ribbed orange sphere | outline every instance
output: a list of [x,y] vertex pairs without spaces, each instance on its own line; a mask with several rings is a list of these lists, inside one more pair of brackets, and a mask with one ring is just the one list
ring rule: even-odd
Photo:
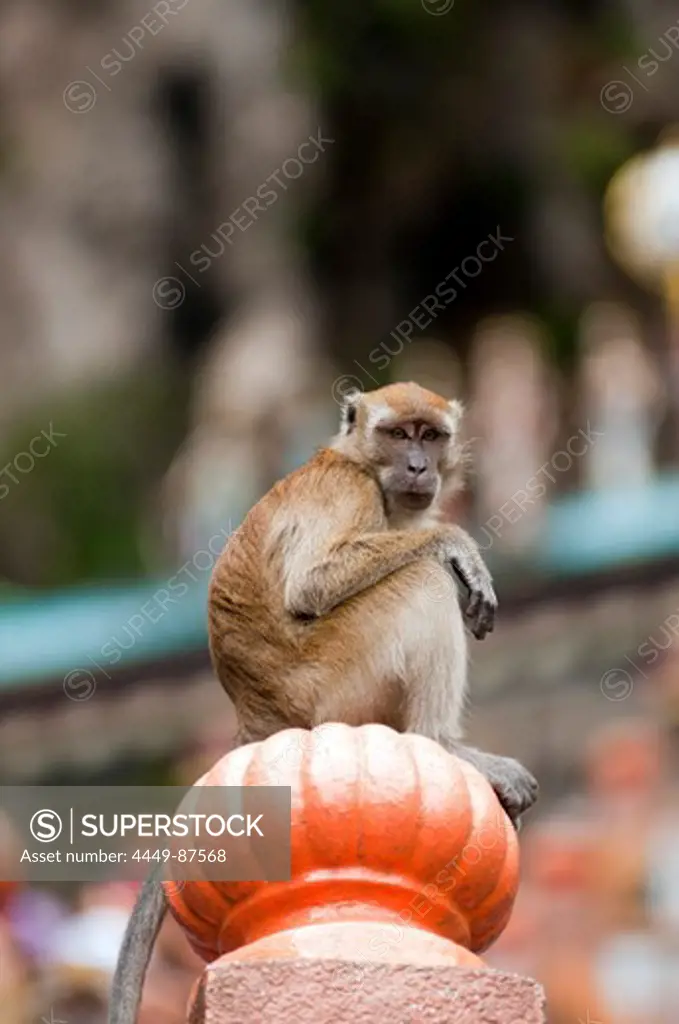
[[369,959],[413,959],[413,948],[420,950],[415,959],[482,965],[472,953],[484,950],[497,938],[508,922],[518,886],[518,843],[515,831],[486,780],[470,764],[450,755],[433,741],[378,725],[352,727],[334,723],[311,731],[288,730],[229,753],[199,781],[198,786],[286,785],[292,788],[292,875],[288,882],[165,882],[168,903],[195,948],[208,962],[225,953],[240,959],[288,956],[348,956],[354,948],[370,947]]

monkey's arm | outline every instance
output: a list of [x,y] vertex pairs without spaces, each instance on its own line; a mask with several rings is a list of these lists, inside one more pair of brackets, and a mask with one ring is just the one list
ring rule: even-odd
[[154,944],[167,910],[164,891],[159,879],[159,873],[155,870],[144,883],[133,910],[125,933],[112,983],[108,1020],[109,1024],[135,1024],[141,999],[144,980]]
[[422,558],[430,557],[449,564],[468,589],[469,595],[465,613],[475,637],[481,638],[492,630],[496,603],[490,576],[474,542],[460,527],[445,525],[411,531],[387,530],[341,539],[319,553],[301,548],[289,559],[285,598],[286,609],[293,615],[319,617],[327,614],[344,601],[366,590],[397,570]]

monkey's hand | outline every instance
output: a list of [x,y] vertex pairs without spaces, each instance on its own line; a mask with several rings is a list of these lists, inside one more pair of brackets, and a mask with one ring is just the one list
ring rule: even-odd
[[492,579],[475,543],[460,527],[453,527],[446,539],[444,558],[467,591],[466,604],[463,608],[463,617],[471,632],[477,639],[482,640],[493,630],[498,602],[493,588]]

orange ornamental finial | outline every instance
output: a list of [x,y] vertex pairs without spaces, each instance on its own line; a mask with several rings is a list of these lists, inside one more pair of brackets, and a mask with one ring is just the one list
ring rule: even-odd
[[382,725],[351,726],[332,724],[312,730],[288,730],[236,750],[221,759],[197,784],[207,786],[290,786],[292,791],[291,878],[286,882],[188,881],[180,885],[165,882],[167,901],[195,949],[207,962],[225,954],[225,960],[325,958],[356,962],[399,962],[484,966],[475,954],[489,947],[508,923],[518,884],[518,843],[515,831],[486,780],[466,762],[448,754],[436,742],[411,734],[399,734]]

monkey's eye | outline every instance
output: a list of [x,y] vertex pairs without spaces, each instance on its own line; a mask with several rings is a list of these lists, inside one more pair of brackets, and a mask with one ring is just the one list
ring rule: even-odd
[[439,431],[433,428],[429,428],[423,432],[422,437],[422,441],[435,441],[441,436]]
[[405,430],[400,427],[395,427],[390,432],[391,437],[398,440],[407,438],[407,434]]

